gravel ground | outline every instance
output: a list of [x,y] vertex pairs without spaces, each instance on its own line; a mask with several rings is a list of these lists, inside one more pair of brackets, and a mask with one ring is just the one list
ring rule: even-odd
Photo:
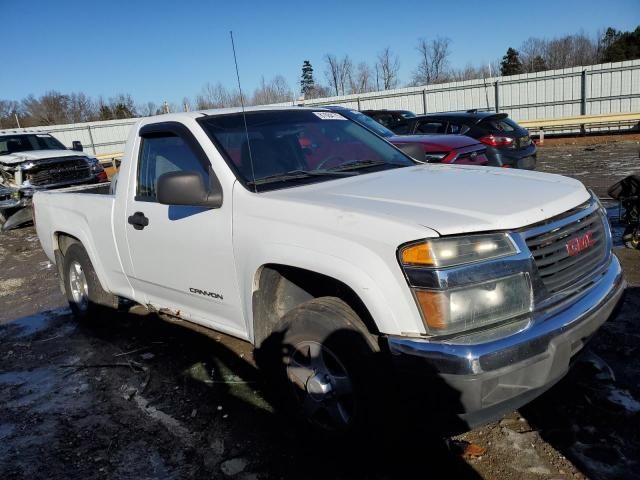
[[[358,478],[385,479],[397,478],[572,479],[640,479],[640,365],[636,360],[640,355],[640,252],[618,249],[630,286],[622,309],[594,338],[566,378],[539,399],[499,421],[451,439],[413,438],[408,434],[394,439],[380,452],[302,435],[274,411],[261,387],[261,377],[252,360],[252,350],[246,343],[210,331],[207,336],[152,316],[115,314],[112,318],[80,324],[73,319],[59,290],[56,272],[40,250],[34,230],[30,227],[0,235],[0,476],[4,479],[33,478],[235,478],[239,479]],[[542,163],[551,161],[551,150],[566,158],[555,145],[541,153]]]

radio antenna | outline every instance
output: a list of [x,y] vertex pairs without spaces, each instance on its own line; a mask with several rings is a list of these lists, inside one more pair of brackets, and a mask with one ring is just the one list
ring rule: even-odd
[[252,179],[253,180],[254,192],[257,193],[257,188],[254,167],[247,123],[244,101],[244,97],[241,86],[240,78],[235,46],[234,40],[233,31],[230,31],[230,35],[235,66],[237,80],[240,96],[241,107],[243,119],[246,138],[251,169]]

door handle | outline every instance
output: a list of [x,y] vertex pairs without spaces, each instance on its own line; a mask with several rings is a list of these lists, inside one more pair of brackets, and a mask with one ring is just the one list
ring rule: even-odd
[[133,215],[128,217],[128,223],[132,225],[136,230],[141,230],[145,228],[145,227],[149,225],[149,219],[141,212],[135,212]]

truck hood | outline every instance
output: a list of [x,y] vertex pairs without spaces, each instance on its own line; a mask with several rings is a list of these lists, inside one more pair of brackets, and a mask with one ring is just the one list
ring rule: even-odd
[[13,165],[29,161],[35,161],[56,158],[71,156],[79,156],[90,157],[86,153],[70,150],[32,150],[34,151],[17,152],[0,156],[0,164]]
[[479,141],[470,137],[462,135],[399,135],[386,138],[390,143],[395,144],[418,143],[430,147],[430,151],[449,151],[455,149],[462,148],[474,145],[482,145]]
[[518,171],[487,167],[428,164],[342,178],[304,186],[274,191],[262,194],[298,204],[312,204],[341,211],[355,211],[372,218],[379,217],[431,229],[442,235],[459,234],[469,232],[516,229],[534,224],[560,214],[587,201],[591,197],[580,181],[558,175],[527,171]]

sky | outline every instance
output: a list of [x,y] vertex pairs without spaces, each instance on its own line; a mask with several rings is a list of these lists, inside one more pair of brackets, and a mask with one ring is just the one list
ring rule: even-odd
[[631,30],[640,24],[640,0],[538,0],[534,2],[490,2],[466,0],[448,1],[370,0],[358,2],[343,0],[290,1],[146,0],[56,0],[0,0],[3,39],[0,68],[0,99],[19,100],[30,94],[40,95],[52,89],[65,93],[76,92],[108,98],[119,93],[130,93],[137,103],[170,101],[179,104],[184,96],[193,98],[207,82],[219,82],[232,89],[236,83],[229,31],[234,32],[242,85],[245,92],[252,92],[263,76],[267,81],[280,73],[297,93],[302,61],[309,59],[314,67],[316,80],[325,83],[323,56],[327,53],[350,56],[354,63],[365,61],[372,64],[378,52],[388,46],[400,57],[402,82],[408,82],[418,62],[417,39],[447,37],[451,40],[451,65],[461,68],[468,64],[485,64],[501,57],[509,46],[517,47],[530,36],[549,38],[580,32],[593,34],[610,26],[620,30]]

